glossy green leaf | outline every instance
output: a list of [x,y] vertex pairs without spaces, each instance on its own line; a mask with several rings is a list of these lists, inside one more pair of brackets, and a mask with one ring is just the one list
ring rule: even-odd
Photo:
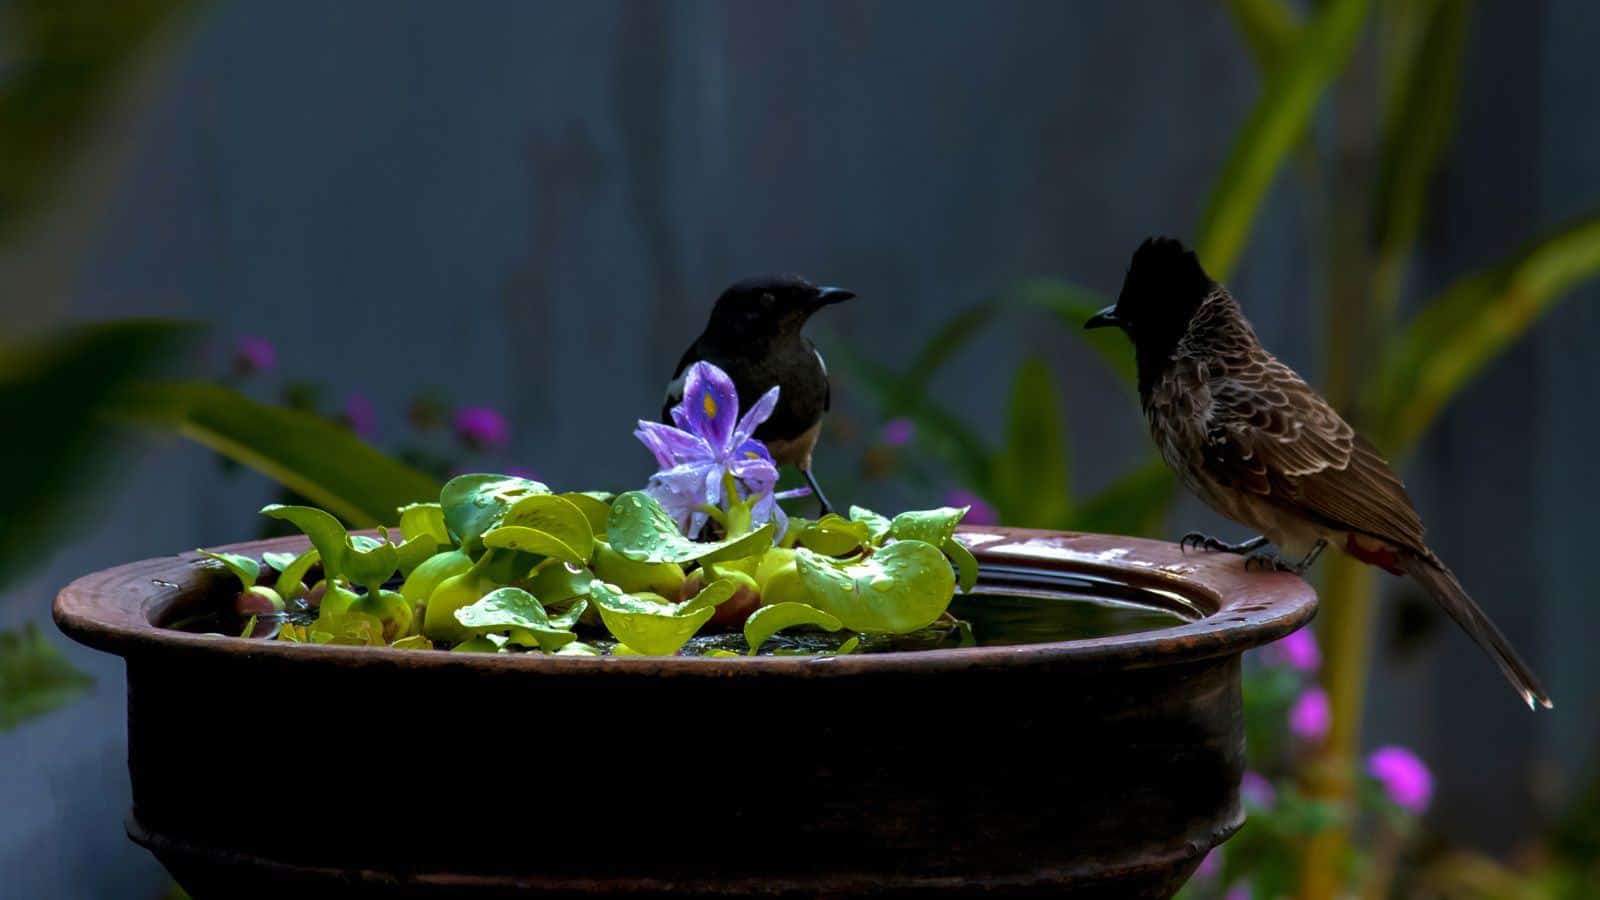
[[860,644],[860,637],[853,635],[843,642],[837,649],[833,651],[833,655],[847,655],[856,652]]
[[382,541],[376,541],[361,535],[347,537],[343,556],[340,562],[340,574],[354,583],[374,589],[388,581],[397,571],[399,564],[398,550],[387,538],[386,530]]
[[1375,292],[1388,315],[1397,300],[1403,265],[1413,250],[1423,219],[1427,197],[1440,159],[1453,133],[1461,85],[1470,10],[1469,0],[1438,0],[1429,11],[1415,52],[1408,54],[1386,117],[1378,182],[1374,202],[1376,231]]
[[276,584],[278,592],[285,600],[294,600],[304,593],[306,578],[311,568],[321,561],[320,553],[313,547],[293,558],[292,562],[281,570]]
[[741,587],[755,588],[755,582],[752,577],[741,572],[730,572],[705,585],[696,595],[680,605],[680,612],[687,614],[703,609],[714,609],[733,597]]
[[87,690],[93,683],[93,679],[75,669],[34,625],[28,624],[17,630],[0,630],[0,734],[11,730],[24,721],[50,712],[66,704]]
[[577,638],[572,629],[582,611],[554,622],[545,609],[533,595],[517,587],[504,587],[490,593],[474,603],[455,611],[454,616],[462,626],[478,634],[507,633],[512,642],[525,646],[537,646],[547,652],[554,652]]
[[830,513],[816,521],[807,523],[799,530],[797,541],[799,545],[827,556],[842,556],[853,553],[872,542],[872,523],[852,520]]
[[587,564],[594,552],[595,539],[588,518],[578,506],[568,499],[553,495],[539,495],[523,498],[506,511],[498,526],[482,535],[486,547],[512,549],[551,557],[579,566]]
[[686,611],[687,604],[672,604],[625,592],[597,579],[591,586],[590,600],[595,604],[606,627],[618,641],[640,654],[647,655],[673,655],[714,615],[714,608],[704,606]]
[[705,542],[692,541],[682,535],[675,522],[654,499],[642,492],[634,491],[619,495],[609,515],[607,531],[611,547],[623,556],[636,561],[654,563],[714,562],[756,555],[773,546],[774,525],[770,522],[747,534],[719,541]]
[[1154,537],[1163,535],[1176,493],[1177,482],[1171,471],[1159,457],[1152,457],[1149,461],[1118,479],[1081,503],[1075,511],[1071,521],[1071,528],[1079,531]]
[[495,525],[512,505],[529,496],[550,493],[544,484],[528,479],[491,474],[469,474],[455,477],[445,485],[439,494],[444,516],[448,526],[470,555],[477,556],[481,547],[481,535]]
[[875,542],[881,542],[888,534],[891,524],[890,519],[869,509],[852,505],[849,510],[849,518],[853,521],[861,522],[868,525],[871,540]]
[[262,508],[261,514],[290,522],[310,539],[324,563],[324,570],[329,577],[347,577],[344,567],[349,534],[342,523],[328,512],[313,507],[273,504]]
[[890,525],[889,536],[897,540],[918,540],[938,547],[952,539],[957,527],[971,507],[941,507],[935,509],[903,512],[895,516]]
[[268,551],[262,553],[262,562],[276,572],[281,573],[300,555],[289,552],[280,552]]
[[399,565],[402,574],[408,575],[423,562],[441,551],[454,547],[454,543],[444,519],[442,508],[438,503],[419,503],[409,505],[399,510],[399,526],[405,542],[398,547]]
[[473,563],[470,557],[458,550],[450,550],[433,556],[416,566],[403,582],[400,593],[414,608],[427,604],[435,589],[445,580],[470,570]]
[[748,654],[753,656],[768,639],[785,629],[802,626],[814,626],[829,631],[838,631],[844,624],[836,617],[818,608],[803,603],[785,602],[758,608],[746,621],[743,631],[748,647]]
[[434,649],[432,642],[420,634],[415,634],[403,637],[393,642],[390,646],[397,649],[420,650],[430,650]]
[[385,625],[379,618],[361,611],[348,611],[337,615],[329,615],[324,612],[310,628],[309,636],[314,643],[354,646],[386,646]]
[[867,633],[907,633],[929,625],[945,611],[954,595],[955,576],[949,561],[938,548],[920,541],[901,541],[891,544],[866,559],[844,565],[804,549],[795,551],[799,574],[813,605],[839,619],[850,630]]
[[255,559],[245,556],[230,553],[209,551],[202,549],[197,549],[198,553],[207,558],[219,562],[231,572],[241,583],[242,587],[248,588],[255,584],[260,574],[260,565]]
[[564,646],[556,651],[556,655],[589,656],[597,657],[604,655],[601,650],[585,642],[575,641]]
[[495,653],[510,652],[505,648],[510,639],[503,635],[493,634],[484,634],[469,639],[452,648],[452,652],[473,653]]
[[580,553],[553,535],[546,532],[523,526],[499,526],[485,533],[481,538],[486,548],[513,550],[556,559],[581,566],[588,561],[588,556]]
[[558,495],[574,504],[582,511],[589,522],[593,536],[597,538],[604,538],[606,525],[615,495],[604,492],[588,491],[590,492],[569,492]]
[[1071,491],[1068,473],[1068,452],[1060,414],[1061,399],[1052,371],[1044,360],[1034,357],[1026,360],[1018,370],[1011,391],[1005,444],[995,458],[993,473],[993,496],[1003,521],[1012,525],[1047,528],[1060,527],[1071,513]]
[[314,414],[261,404],[229,389],[212,384],[179,382],[144,382],[120,394],[113,411],[118,418],[139,424],[171,429],[243,465],[257,471],[360,528],[388,522],[399,507],[438,496],[440,487],[435,479],[382,453],[359,439],[349,429]]
[[1367,407],[1374,422],[1368,433],[1380,448],[1400,455],[1410,450],[1448,402],[1489,362],[1530,328],[1572,288],[1600,273],[1600,215],[1591,215],[1568,224],[1525,249],[1512,260],[1461,279],[1424,307],[1388,348],[1369,386]]
[[1302,30],[1300,37],[1278,71],[1272,75],[1246,122],[1236,133],[1227,162],[1213,189],[1198,227],[1195,242],[1198,254],[1212,277],[1225,282],[1231,274],[1269,190],[1285,160],[1307,132],[1324,91],[1341,73],[1362,33],[1368,10],[1368,0],[1327,0]]
[[979,574],[978,561],[966,545],[953,537],[941,543],[940,548],[956,567],[958,586],[963,593],[969,593],[976,585]]

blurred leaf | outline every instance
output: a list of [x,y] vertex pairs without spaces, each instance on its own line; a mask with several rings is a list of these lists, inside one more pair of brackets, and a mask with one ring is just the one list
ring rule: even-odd
[[1306,26],[1282,68],[1268,79],[1265,91],[1237,134],[1228,160],[1214,187],[1197,230],[1196,249],[1211,275],[1221,282],[1228,279],[1249,237],[1253,222],[1282,164],[1306,132],[1323,93],[1343,69],[1362,32],[1369,4],[1364,0],[1329,0]]
[[1399,73],[1394,96],[1386,115],[1384,141],[1374,205],[1376,246],[1375,296],[1392,311],[1405,261],[1413,249],[1438,161],[1453,132],[1462,80],[1462,70],[1470,8],[1468,0],[1440,0],[1434,5],[1415,52],[1405,56],[1406,71]]
[[4,440],[0,442],[0,471],[7,473],[0,486],[0,588],[22,575],[32,563],[41,561],[60,529],[77,520],[80,505],[101,474],[99,466],[115,447],[114,434],[97,415],[118,391],[178,353],[196,331],[193,326],[175,322],[148,320],[109,323],[76,328],[52,337],[19,345],[0,345],[0,420],[6,423]]
[[1490,361],[1521,336],[1570,289],[1600,272],[1600,218],[1600,213],[1576,220],[1520,252],[1512,261],[1462,278],[1427,305],[1390,344],[1369,388],[1368,407],[1375,425],[1370,432],[1379,446],[1398,455],[1408,451],[1428,428],[1445,405]]
[[0,733],[11,730],[25,720],[47,713],[65,704],[93,685],[93,679],[73,668],[33,623],[16,630],[0,631]]
[[1083,326],[1091,316],[1110,303],[1109,299],[1081,287],[1062,281],[1038,280],[1023,283],[1009,296],[1009,300],[1018,305],[1043,309],[1055,315],[1070,337],[1089,346],[1122,382],[1132,388],[1138,384],[1134,355],[1127,339],[1118,329],[1085,330]]
[[1176,494],[1176,480],[1171,471],[1158,456],[1123,476],[1080,504],[1071,519],[1071,529],[1080,531],[1153,537],[1161,537]]
[[1061,399],[1049,366],[1042,358],[1030,357],[1017,371],[1011,391],[1005,444],[994,458],[992,496],[998,506],[1002,521],[1024,527],[1058,527],[1066,521],[1071,510],[1068,454],[1060,414]]
[[172,430],[269,477],[360,528],[393,521],[397,508],[439,497],[439,481],[397,461],[362,441],[348,429],[315,415],[262,404],[227,388],[198,382],[152,382],[135,386],[120,398],[114,413],[119,419]]
[[0,82],[0,134],[5,134],[5,152],[0,155],[0,240],[11,236],[26,214],[37,208],[60,179],[60,169],[95,123],[96,116],[136,55],[189,3],[178,0],[120,0],[114,4],[90,0],[14,0],[0,9],[0,34],[4,34],[6,56]]
[[1255,58],[1258,66],[1264,74],[1271,75],[1279,68],[1300,37],[1301,27],[1296,11],[1281,0],[1223,0],[1233,17],[1240,32]]

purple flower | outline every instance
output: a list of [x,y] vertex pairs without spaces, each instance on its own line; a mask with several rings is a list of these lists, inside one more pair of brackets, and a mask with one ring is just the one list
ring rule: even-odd
[[[707,362],[696,362],[685,375],[683,400],[670,411],[676,427],[640,419],[635,435],[653,454],[659,467],[645,489],[677,521],[686,534],[696,535],[708,519],[700,507],[705,505],[725,507],[726,503],[753,497],[757,498],[751,510],[752,525],[777,520],[780,534],[787,522],[773,492],[779,472],[766,446],[751,435],[771,415],[780,393],[774,386],[740,418],[738,396],[730,377],[721,369]],[[724,498],[724,479],[731,474],[742,497]]]
[[235,346],[233,354],[233,367],[236,373],[242,376],[272,370],[276,364],[276,353],[274,345],[265,338],[257,336],[247,336],[241,338]]
[[1270,809],[1274,805],[1276,798],[1275,788],[1267,778],[1255,771],[1245,771],[1241,776],[1240,791],[1241,795],[1246,804],[1262,810]]
[[1231,887],[1224,896],[1224,900],[1252,900],[1253,892],[1248,882],[1242,882]]
[[1289,635],[1265,649],[1266,660],[1275,665],[1284,665],[1301,672],[1311,673],[1320,669],[1321,659],[1320,650],[1313,632],[1307,627]]
[[901,418],[895,418],[884,423],[881,430],[881,442],[886,446],[894,448],[901,447],[911,442],[915,436],[916,429],[914,424],[909,419]]
[[1382,784],[1388,797],[1398,805],[1414,814],[1420,815],[1427,809],[1433,792],[1433,778],[1426,764],[1413,751],[1397,746],[1387,746],[1375,750],[1368,759],[1367,772]]
[[1222,852],[1220,848],[1214,848],[1203,858],[1193,874],[1193,879],[1198,882],[1207,882],[1213,879],[1220,873],[1222,866]]
[[341,417],[342,421],[361,438],[370,438],[376,433],[376,413],[370,400],[360,393],[352,393],[346,397]]
[[971,507],[963,520],[963,524],[978,525],[987,525],[998,524],[999,519],[993,507],[981,497],[967,490],[958,488],[948,491],[945,498],[945,505],[956,507]]
[[1303,740],[1310,742],[1320,742],[1327,734],[1331,726],[1332,716],[1328,694],[1321,687],[1312,687],[1303,692],[1292,705],[1289,711],[1288,722],[1291,733]]
[[509,426],[505,418],[496,410],[486,407],[465,407],[457,410],[454,419],[455,434],[463,443],[476,450],[489,450],[501,448],[509,442]]

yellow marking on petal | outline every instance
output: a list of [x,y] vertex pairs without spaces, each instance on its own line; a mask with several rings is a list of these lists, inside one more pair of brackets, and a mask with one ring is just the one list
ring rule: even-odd
[[751,459],[760,459],[759,455],[752,451],[745,451],[746,456]]
[[717,413],[717,405],[715,400],[710,392],[706,392],[703,396],[703,406],[705,413],[708,417],[714,418]]

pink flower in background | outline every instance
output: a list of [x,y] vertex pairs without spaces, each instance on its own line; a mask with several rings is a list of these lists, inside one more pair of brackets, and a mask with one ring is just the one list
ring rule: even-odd
[[1247,882],[1234,885],[1228,890],[1224,896],[1224,900],[1252,900],[1253,891]]
[[901,418],[895,418],[884,423],[881,430],[881,441],[885,446],[897,448],[906,445],[914,439],[916,431],[915,425],[909,419]]
[[341,417],[345,424],[361,438],[371,438],[376,432],[377,425],[375,409],[368,398],[358,393],[352,393],[346,397]]
[[464,407],[457,411],[454,418],[454,427],[457,437],[468,446],[478,450],[489,450],[501,448],[509,442],[509,426],[505,418],[496,410],[485,407]]
[[1203,858],[1194,873],[1193,879],[1198,882],[1207,882],[1213,879],[1220,873],[1222,866],[1222,852],[1220,848],[1214,848]]
[[1376,750],[1369,756],[1367,772],[1382,784],[1388,797],[1398,805],[1414,814],[1422,814],[1428,807],[1433,791],[1433,778],[1426,764],[1413,751],[1397,746],[1386,746]]
[[1269,780],[1258,772],[1247,771],[1241,777],[1240,790],[1241,796],[1247,804],[1263,810],[1269,809],[1274,805],[1276,798],[1275,789]]
[[1327,734],[1331,726],[1332,717],[1328,695],[1321,687],[1314,687],[1306,690],[1298,697],[1289,710],[1288,722],[1291,733],[1303,740],[1310,742],[1320,742]]
[[1264,652],[1269,662],[1276,665],[1285,665],[1298,671],[1309,673],[1317,671],[1321,664],[1321,653],[1313,632],[1308,628],[1303,628],[1268,646]]
[[276,351],[274,345],[266,339],[258,336],[244,336],[237,342],[233,354],[233,367],[236,373],[242,376],[272,370],[276,365]]
[[965,489],[953,489],[946,494],[944,504],[954,507],[971,507],[963,520],[963,524],[980,525],[998,524],[999,519],[993,507],[981,497]]

